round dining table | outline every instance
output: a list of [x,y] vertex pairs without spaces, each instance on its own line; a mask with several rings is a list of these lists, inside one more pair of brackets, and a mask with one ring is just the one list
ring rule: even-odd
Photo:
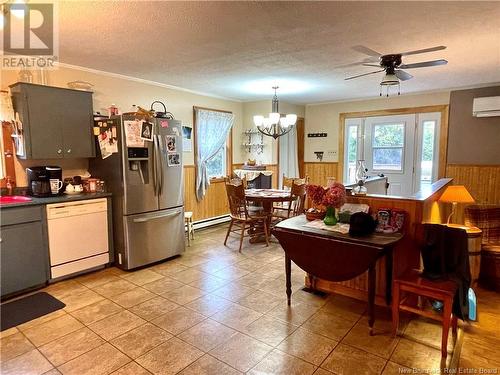
[[[269,235],[271,228],[271,223],[273,207],[274,203],[285,202],[290,200],[290,190],[270,189],[245,189],[245,197],[247,201],[252,202],[258,204],[262,207],[262,214],[267,216]],[[250,239],[250,243],[265,242],[265,236],[255,236]]]

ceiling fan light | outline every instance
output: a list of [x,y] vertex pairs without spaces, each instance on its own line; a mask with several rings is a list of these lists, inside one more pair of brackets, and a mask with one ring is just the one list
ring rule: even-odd
[[296,123],[297,119],[297,115],[295,114],[287,114],[286,117],[287,121],[289,124],[290,125],[294,125]]
[[395,74],[387,73],[383,78],[380,84],[382,86],[388,86],[399,85],[399,80]]
[[269,113],[269,118],[271,121],[271,123],[276,124],[280,121],[280,114],[275,112],[271,112],[273,113]]
[[262,125],[264,121],[264,117],[260,115],[255,115],[254,117],[253,115],[253,120],[255,125],[258,126],[262,126]]

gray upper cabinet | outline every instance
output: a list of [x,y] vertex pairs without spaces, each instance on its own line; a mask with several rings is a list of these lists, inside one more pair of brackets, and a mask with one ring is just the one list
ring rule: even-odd
[[11,90],[14,110],[18,113],[23,127],[24,145],[24,153],[17,155],[22,159],[47,159],[95,157],[95,146],[92,133],[93,120],[92,93],[88,92],[26,83],[17,83],[11,86]]

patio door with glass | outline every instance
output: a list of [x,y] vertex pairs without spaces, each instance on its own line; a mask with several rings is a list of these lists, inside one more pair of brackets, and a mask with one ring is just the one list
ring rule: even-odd
[[369,175],[383,174],[388,177],[389,185],[388,195],[409,196],[420,190],[424,185],[432,183],[437,177],[438,145],[440,113],[419,113],[415,114],[370,117],[360,118],[348,118],[345,123],[345,129],[344,182],[349,183],[355,182],[355,172],[356,160],[364,159]]

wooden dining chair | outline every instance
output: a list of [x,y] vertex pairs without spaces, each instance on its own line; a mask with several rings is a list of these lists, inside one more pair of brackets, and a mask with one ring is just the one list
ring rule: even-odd
[[[393,282],[392,305],[392,313],[393,335],[397,336],[399,321],[399,311],[406,311],[441,322],[442,326],[441,352],[443,358],[447,358],[447,346],[450,325],[455,336],[457,332],[457,315],[453,314],[457,307],[454,303],[460,307],[460,302],[455,303],[454,300],[460,288],[468,290],[469,285],[459,285],[457,281],[465,282],[462,277],[470,282],[470,273],[467,246],[467,234],[463,229],[451,228],[438,224],[423,224],[422,229],[430,234],[426,243],[420,244],[421,253],[425,270],[412,270],[395,278]],[[429,307],[430,301],[434,300],[441,301],[443,305],[441,314]],[[465,277],[460,273],[456,274],[455,272],[465,272]],[[426,271],[427,266],[431,269]],[[432,280],[429,275],[433,275]]]
[[288,218],[300,215],[304,212],[305,203],[306,199],[306,183],[298,183],[296,180],[292,182],[290,193],[290,197],[289,200],[285,201],[282,206],[273,207],[273,213],[272,218],[273,224]]
[[248,182],[246,178],[246,177],[241,178],[235,175],[231,175],[233,176],[228,176],[224,178],[225,183],[227,184],[227,183],[231,184],[236,185],[242,184],[245,190],[246,189],[248,188]]
[[[250,236],[265,235],[266,245],[269,246],[268,216],[260,212],[252,213],[249,212],[248,203],[245,196],[245,190],[242,183],[236,184],[226,183],[226,190],[229,203],[231,221],[225,238],[224,245],[226,245],[230,233],[236,233],[240,236],[239,253],[241,250],[244,236]],[[246,234],[246,229],[249,232]]]
[[[282,184],[282,190],[291,190],[292,186],[294,183],[298,185],[304,184],[308,184],[309,182],[309,176],[306,175],[304,178],[288,177],[286,177],[284,173],[283,175]],[[273,205],[273,210],[288,209],[288,202],[278,202]]]
[[283,174],[282,183],[282,190],[287,190],[291,189],[292,185],[294,182],[298,184],[306,184],[309,182],[309,178],[307,175],[303,178],[298,177],[288,177]]

